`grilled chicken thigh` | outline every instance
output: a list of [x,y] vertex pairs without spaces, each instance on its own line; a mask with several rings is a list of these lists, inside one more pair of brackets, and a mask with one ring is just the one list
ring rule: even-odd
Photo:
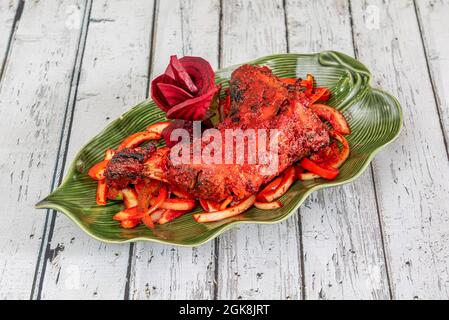
[[[207,163],[193,164],[174,164],[169,158],[167,163],[168,167],[167,180],[171,183],[177,185],[197,197],[210,200],[220,201],[230,196],[235,200],[239,200],[257,192],[266,183],[297,161],[321,149],[329,144],[329,135],[327,127],[308,106],[308,99],[294,86],[287,86],[266,67],[244,65],[234,71],[230,83],[231,107],[228,117],[216,127],[224,139],[226,129],[253,129],[257,132],[262,129],[269,130],[278,129],[278,163],[274,172],[265,173],[267,165],[259,163],[249,163],[248,158],[248,151],[245,151],[245,159],[244,163],[223,164],[211,164]],[[257,145],[257,141],[245,140],[246,149],[256,143],[256,149],[265,147]],[[203,151],[210,141],[202,141]]]

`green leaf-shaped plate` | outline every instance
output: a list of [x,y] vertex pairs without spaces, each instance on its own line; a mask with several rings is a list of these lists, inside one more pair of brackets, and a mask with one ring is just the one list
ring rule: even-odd
[[[64,213],[90,235],[97,239],[108,242],[152,241],[175,245],[196,246],[214,238],[233,226],[243,223],[259,223],[264,224],[280,222],[294,213],[310,193],[323,188],[335,186],[350,182],[361,174],[378,151],[397,137],[402,125],[402,115],[400,105],[395,98],[384,92],[370,87],[370,73],[364,65],[350,57],[337,52],[328,51],[316,54],[285,54],[268,56],[248,63],[269,66],[276,75],[283,77],[305,77],[307,73],[313,73],[318,86],[330,87],[333,94],[329,104],[342,111],[350,123],[352,133],[348,138],[351,148],[351,156],[342,167],[339,177],[334,181],[319,180],[305,182],[297,181],[281,200],[284,206],[277,210],[264,211],[253,208],[239,216],[214,223],[202,224],[196,223],[190,214],[184,216],[168,224],[156,226],[155,230],[150,230],[143,225],[131,230],[122,229],[112,218],[114,214],[122,209],[122,204],[111,202],[105,207],[97,206],[95,202],[96,184],[86,173],[91,166],[102,159],[107,148],[117,146],[126,137],[133,133],[143,130],[146,126],[164,119],[164,115],[151,100],[143,101],[109,125],[89,142],[77,155],[61,185],[51,194],[35,206],[39,208],[51,208]],[[216,71],[216,81],[226,87],[231,74],[237,66]]]

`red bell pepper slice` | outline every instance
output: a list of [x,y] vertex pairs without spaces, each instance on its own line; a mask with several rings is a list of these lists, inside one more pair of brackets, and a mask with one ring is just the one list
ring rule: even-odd
[[327,88],[317,88],[313,94],[310,98],[310,104],[314,104],[316,102],[321,101],[325,101],[329,100],[331,93],[329,89]]
[[257,201],[263,202],[267,202],[266,200],[266,196],[276,190],[282,181],[282,176],[280,176],[269,183],[257,196]]
[[146,141],[153,140],[157,139],[155,140],[161,139],[162,135],[158,133],[145,131],[146,132],[139,132],[132,135],[128,137],[121,143],[117,149],[117,151],[120,151],[126,148],[133,148],[138,146],[144,142]]
[[[161,207],[161,206],[167,198],[168,193],[166,188],[167,187],[163,186],[159,189],[159,193],[154,203],[150,209],[146,212],[143,213],[142,218],[146,216],[149,216]],[[146,223],[145,223],[149,228],[153,228],[154,226],[152,219],[146,219]]]
[[281,81],[287,85],[295,85],[298,80],[297,78],[281,78]]
[[327,105],[321,104],[311,104],[310,107],[319,117],[329,122],[335,131],[344,135],[350,134],[351,132],[350,128],[345,118],[341,112],[334,108]]
[[139,190],[138,195],[138,202],[137,206],[139,210],[139,212],[143,213],[147,211],[150,203],[149,202],[150,199],[153,195],[160,187],[160,182],[155,180],[152,180],[148,183],[144,184],[144,186]]
[[115,154],[115,151],[112,149],[108,149],[106,152],[104,160],[96,164],[89,169],[88,174],[89,176],[95,180],[101,180],[105,179],[105,175],[106,169],[108,163],[112,158]]
[[107,184],[105,179],[98,181],[97,189],[96,194],[96,201],[97,205],[105,206],[106,204],[108,192]]
[[127,220],[121,221],[121,227],[125,229],[130,229],[134,228],[138,225],[140,224],[140,220],[136,220],[132,219],[131,220]]
[[178,211],[176,210],[165,210],[165,212],[163,213],[158,221],[158,224],[162,225],[172,221],[181,216],[191,211],[189,210]]
[[268,202],[257,202],[257,200],[254,204],[255,207],[262,210],[270,210],[277,209],[282,207],[282,203],[279,201],[275,201],[267,203]]
[[137,193],[134,189],[130,188],[126,188],[121,190],[123,195],[124,205],[125,203],[125,208],[130,208],[137,207],[138,203],[138,197]]
[[220,204],[219,210],[223,210],[227,208],[232,201],[233,199],[233,197],[229,196]]
[[154,228],[154,224],[158,222],[162,215],[166,210],[164,209],[159,209],[150,214],[151,215],[146,215],[142,218],[142,222],[149,228],[152,229]]
[[134,187],[138,195],[139,195],[145,186],[147,184],[143,181],[141,182],[140,182],[134,185]]
[[107,199],[112,200],[118,201],[123,200],[123,195],[121,191],[114,188],[108,188],[108,190]]
[[114,155],[116,154],[116,151],[112,149],[108,149],[105,154],[105,156],[104,160],[108,160],[107,161],[111,160]]
[[306,88],[304,92],[305,95],[309,97],[312,95],[313,91],[314,79],[312,75],[311,74],[307,74],[307,76],[306,80],[301,80],[300,85]]
[[[192,199],[166,199],[160,206],[160,208],[165,209],[169,209],[179,211],[190,210],[194,209],[196,205],[196,201]],[[153,207],[156,202],[156,199],[150,199],[150,203]]]
[[300,163],[301,166],[305,169],[321,177],[322,178],[329,180],[333,180],[338,176],[339,172],[339,170],[335,168],[326,166],[320,165],[306,158],[304,158]]
[[238,215],[244,212],[250,208],[254,204],[256,200],[256,196],[252,195],[235,205],[224,210],[214,212],[194,214],[193,216],[196,221],[200,223],[219,221],[224,219]]
[[137,207],[132,207],[134,208],[127,208],[119,212],[114,215],[113,219],[118,221],[133,220],[139,220],[137,219],[136,219],[137,211]]
[[155,133],[161,135],[162,135],[162,131],[170,125],[171,123],[170,121],[167,121],[163,122],[159,122],[149,126],[146,129],[146,131]]
[[284,172],[280,178],[281,179],[279,183],[275,182],[277,179],[273,181],[273,185],[277,184],[275,188],[268,191],[263,192],[259,193],[258,198],[262,200],[257,202],[261,202],[270,203],[284,195],[295,181],[296,179],[296,170],[293,166],[289,166]]
[[89,169],[88,174],[92,179],[97,180],[101,180],[105,179],[105,175],[106,167],[109,161],[110,160],[104,160],[96,164]]
[[208,212],[212,212],[211,211],[209,207],[208,201],[203,199],[199,199],[199,202],[204,211]]
[[210,213],[211,212],[219,211],[220,209],[221,204],[218,202],[210,200],[206,200],[206,201],[208,205]]

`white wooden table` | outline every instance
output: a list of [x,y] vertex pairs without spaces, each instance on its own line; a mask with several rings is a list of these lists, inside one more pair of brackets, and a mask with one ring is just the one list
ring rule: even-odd
[[[168,0],[0,0],[0,298],[5,299],[248,299],[406,299],[449,299],[449,176],[448,153],[449,115],[449,0],[362,1],[348,0]],[[274,226],[245,225],[227,232],[216,240],[194,249],[173,247],[150,243],[115,245],[101,243],[89,237],[61,214],[35,210],[33,204],[57,186],[77,150],[108,123],[148,95],[149,80],[163,71],[170,54],[203,56],[216,68],[241,62],[272,53],[297,52],[315,52],[329,49],[341,51],[360,59],[373,72],[374,86],[385,88],[399,99],[404,109],[404,128],[399,139],[382,151],[362,177],[352,184],[315,193],[289,220]]]

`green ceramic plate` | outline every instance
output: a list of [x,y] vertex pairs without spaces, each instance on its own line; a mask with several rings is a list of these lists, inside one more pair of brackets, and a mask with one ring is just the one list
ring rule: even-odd
[[[89,178],[86,173],[91,166],[102,159],[107,148],[116,146],[128,135],[143,130],[146,126],[164,119],[164,115],[151,100],[143,101],[109,125],[89,142],[77,155],[61,185],[51,194],[36,205],[37,208],[50,208],[64,213],[92,237],[107,242],[152,241],[176,245],[197,246],[210,240],[232,227],[242,223],[259,223],[264,224],[280,222],[294,213],[307,197],[313,191],[350,182],[359,176],[367,167],[377,152],[397,137],[402,125],[402,115],[400,105],[394,97],[382,91],[370,87],[370,73],[364,65],[350,57],[337,52],[328,51],[316,54],[285,54],[268,56],[248,63],[269,66],[276,75],[283,77],[305,77],[307,73],[313,73],[318,86],[325,86],[331,88],[333,94],[329,104],[342,111],[350,123],[352,133],[348,138],[351,148],[350,158],[341,168],[341,173],[335,181],[318,180],[305,182],[297,181],[281,199],[284,206],[277,210],[264,211],[253,208],[242,215],[219,222],[206,224],[196,223],[190,214],[164,225],[158,225],[153,231],[143,226],[128,230],[123,229],[112,218],[114,214],[122,209],[122,204],[111,202],[105,207],[97,206],[95,202],[96,182]],[[216,71],[216,81],[226,87],[231,73],[237,66]]]

